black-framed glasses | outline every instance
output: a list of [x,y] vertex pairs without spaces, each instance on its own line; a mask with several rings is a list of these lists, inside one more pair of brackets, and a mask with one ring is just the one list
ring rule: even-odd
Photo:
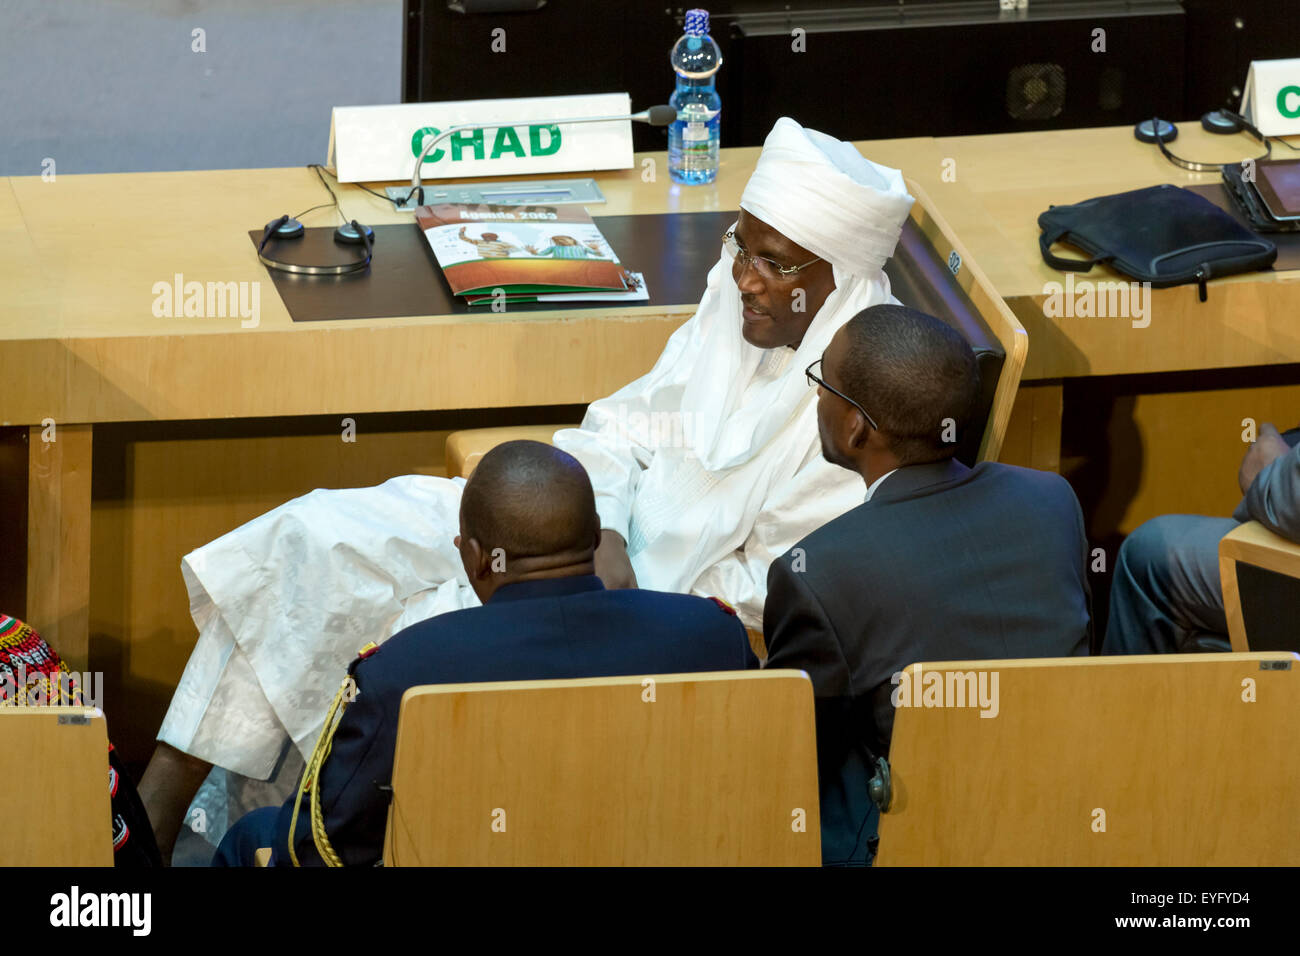
[[862,414],[873,429],[879,430],[879,426],[871,415],[858,403],[840,391],[831,386],[818,374],[814,374],[813,368],[821,365],[823,359],[819,358],[810,364],[806,370],[806,376],[810,384],[823,388],[854,406]]
[[786,267],[769,258],[751,255],[742,248],[732,230],[724,234],[723,243],[728,253],[745,268],[751,263],[760,275],[768,279],[777,280],[788,279],[822,259],[818,257],[800,266]]

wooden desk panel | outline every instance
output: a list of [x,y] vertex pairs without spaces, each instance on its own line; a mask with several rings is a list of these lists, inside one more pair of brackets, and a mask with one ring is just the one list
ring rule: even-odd
[[[978,206],[963,211],[991,221],[1007,242],[1001,250],[977,244],[975,253],[986,252],[982,265],[1007,298],[1039,294],[1043,283],[1059,278],[1060,273],[1043,263],[1038,252],[1036,217],[1051,204],[1071,203],[1097,196],[1160,184],[1193,185],[1219,182],[1217,173],[1191,173],[1166,161],[1155,146],[1137,142],[1130,126],[1102,128],[942,138],[933,141],[939,153],[954,160],[956,182],[976,196]],[[1221,137],[1204,132],[1195,119],[1179,123],[1180,136],[1170,147],[1176,154],[1206,162],[1235,162],[1263,151],[1249,136]],[[948,212],[955,228],[973,228],[980,223],[962,220],[962,209]],[[1289,151],[1281,147],[1276,154],[1284,157]]]
[[[397,329],[402,349],[378,336],[326,335],[349,323],[323,323],[310,330],[295,329],[243,238],[246,230],[285,210],[295,212],[329,198],[312,170],[290,169],[80,176],[12,178],[0,190],[0,240],[4,245],[5,308],[0,313],[0,358],[18,377],[3,419],[11,424],[34,424],[47,415],[63,422],[297,414],[333,408],[310,364],[285,366],[296,387],[279,392],[250,389],[246,400],[232,400],[207,381],[199,400],[184,394],[195,380],[243,378],[261,350],[276,364],[293,355],[332,367],[382,365],[399,351],[460,351],[475,360],[508,340],[537,334],[524,323],[564,323],[563,312],[499,317],[508,327],[486,337],[425,331],[446,318],[434,316],[371,320],[368,330]],[[1185,173],[1133,138],[1128,126],[1107,129],[859,143],[865,155],[901,169],[929,192],[1031,334],[1027,380],[1300,361],[1300,340],[1279,317],[1300,303],[1300,273],[1260,274],[1216,282],[1203,305],[1189,289],[1156,290],[1151,327],[1134,330],[1122,321],[1044,317],[1044,284],[1063,278],[1038,256],[1036,216],[1050,205],[1162,182],[1209,183],[1214,175]],[[608,199],[603,214],[734,209],[759,150],[752,148],[724,151],[719,180],[709,187],[678,187],[667,180],[665,153],[638,154],[636,168],[597,176]],[[178,272],[188,281],[263,282],[259,328],[242,330],[238,318],[157,318],[152,313],[154,282],[170,282]],[[1243,137],[1213,137],[1186,123],[1178,147],[1199,158],[1233,160],[1250,149]],[[410,221],[390,205],[354,186],[337,187],[346,214],[375,224]],[[349,404],[380,409],[451,407],[449,394],[423,392],[388,400],[367,386],[363,375]],[[684,320],[695,303],[673,310],[628,307],[583,313],[583,320],[619,317],[625,334],[642,321],[672,325]],[[318,340],[304,350],[266,339],[285,332]],[[329,225],[333,211],[324,208],[304,217],[309,225]],[[202,359],[174,339],[202,339]],[[504,392],[485,403],[507,405],[520,399]],[[1093,278],[1118,278],[1102,266]],[[569,391],[555,401],[575,400]]]
[[[1031,344],[1025,380],[1278,364],[1300,361],[1300,330],[1286,317],[1300,312],[1300,271],[1250,274],[1212,282],[1205,304],[1191,286],[1152,291],[1150,326],[1136,329],[1124,318],[1046,317],[1043,311],[1046,283],[1063,281],[1064,275],[1043,263],[1038,248],[1037,216],[1051,206],[1168,182],[1183,186],[1218,182],[1218,174],[1187,172],[1166,161],[1154,146],[1138,143],[1127,127],[935,139],[937,151],[954,162],[955,182],[968,193],[931,193],[1029,333]],[[1238,162],[1263,150],[1248,136],[1221,137],[1207,133],[1194,121],[1179,123],[1180,137],[1171,147],[1176,154],[1207,162]],[[1103,265],[1076,279],[1129,281]],[[1290,152],[1281,147],[1274,152],[1281,158]]]
[[[6,304],[0,307],[0,362],[11,377],[2,423],[35,425],[48,416],[60,422],[170,420],[590,402],[648,370],[669,334],[695,311],[694,301],[674,307],[622,306],[566,314],[563,310],[478,316],[417,316],[356,321],[293,324],[247,239],[247,231],[285,211],[296,212],[330,199],[312,169],[287,169],[68,176],[48,184],[35,177],[12,178],[0,194],[0,241],[23,256],[6,286]],[[635,168],[597,176],[608,202],[595,211],[609,215],[735,209],[759,149],[726,150],[717,184],[683,189],[667,180],[665,153],[639,154]],[[240,318],[154,317],[154,283],[172,284],[177,273],[187,282],[260,282],[260,316],[257,328],[242,328]],[[339,186],[326,174],[347,215],[371,224],[410,222],[410,216],[355,186]],[[863,144],[873,158],[892,164],[937,170],[928,139]],[[329,225],[334,214],[328,207],[303,217],[307,226]],[[450,374],[429,375],[430,364],[449,356],[455,357]]]

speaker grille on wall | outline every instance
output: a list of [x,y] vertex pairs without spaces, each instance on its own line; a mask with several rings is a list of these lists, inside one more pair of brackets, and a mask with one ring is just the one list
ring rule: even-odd
[[1105,111],[1112,111],[1120,109],[1123,104],[1123,72],[1117,67],[1106,67],[1101,72],[1099,85],[1098,108]]
[[1006,103],[1008,115],[1017,120],[1036,121],[1054,118],[1063,111],[1065,99],[1065,71],[1059,64],[1034,63],[1015,66],[1008,75]]

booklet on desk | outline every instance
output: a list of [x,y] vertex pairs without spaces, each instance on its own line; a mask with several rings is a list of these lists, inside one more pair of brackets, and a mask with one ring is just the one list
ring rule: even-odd
[[625,269],[584,208],[577,206],[508,206],[461,204],[442,204],[420,207],[415,214],[417,222],[444,273],[453,293],[464,297],[470,305],[485,305],[501,301],[621,301],[649,299],[642,276]]

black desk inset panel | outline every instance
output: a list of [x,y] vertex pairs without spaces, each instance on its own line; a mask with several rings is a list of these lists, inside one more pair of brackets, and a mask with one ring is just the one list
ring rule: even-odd
[[[1275,271],[1282,271],[1300,269],[1300,233],[1269,233],[1257,232],[1255,234],[1274,243],[1278,251],[1277,258],[1271,267]],[[1231,198],[1222,183],[1183,187],[1202,196],[1227,212],[1248,229],[1252,228],[1248,219]]]
[[[274,285],[294,322],[454,314],[498,315],[487,306],[470,308],[462,299],[453,295],[422,232],[413,224],[375,226],[374,256],[368,272],[341,276],[301,276],[270,269]],[[564,311],[631,306],[676,306],[701,300],[709,269],[718,261],[723,233],[736,221],[736,211],[595,217],[595,222],[627,269],[644,274],[650,297],[649,301],[615,302],[508,303],[507,312]],[[346,262],[358,256],[357,247],[334,243],[331,228],[309,228],[301,239],[273,241],[267,248],[267,253],[294,264],[328,264]],[[255,247],[261,239],[263,229],[248,233]]]

